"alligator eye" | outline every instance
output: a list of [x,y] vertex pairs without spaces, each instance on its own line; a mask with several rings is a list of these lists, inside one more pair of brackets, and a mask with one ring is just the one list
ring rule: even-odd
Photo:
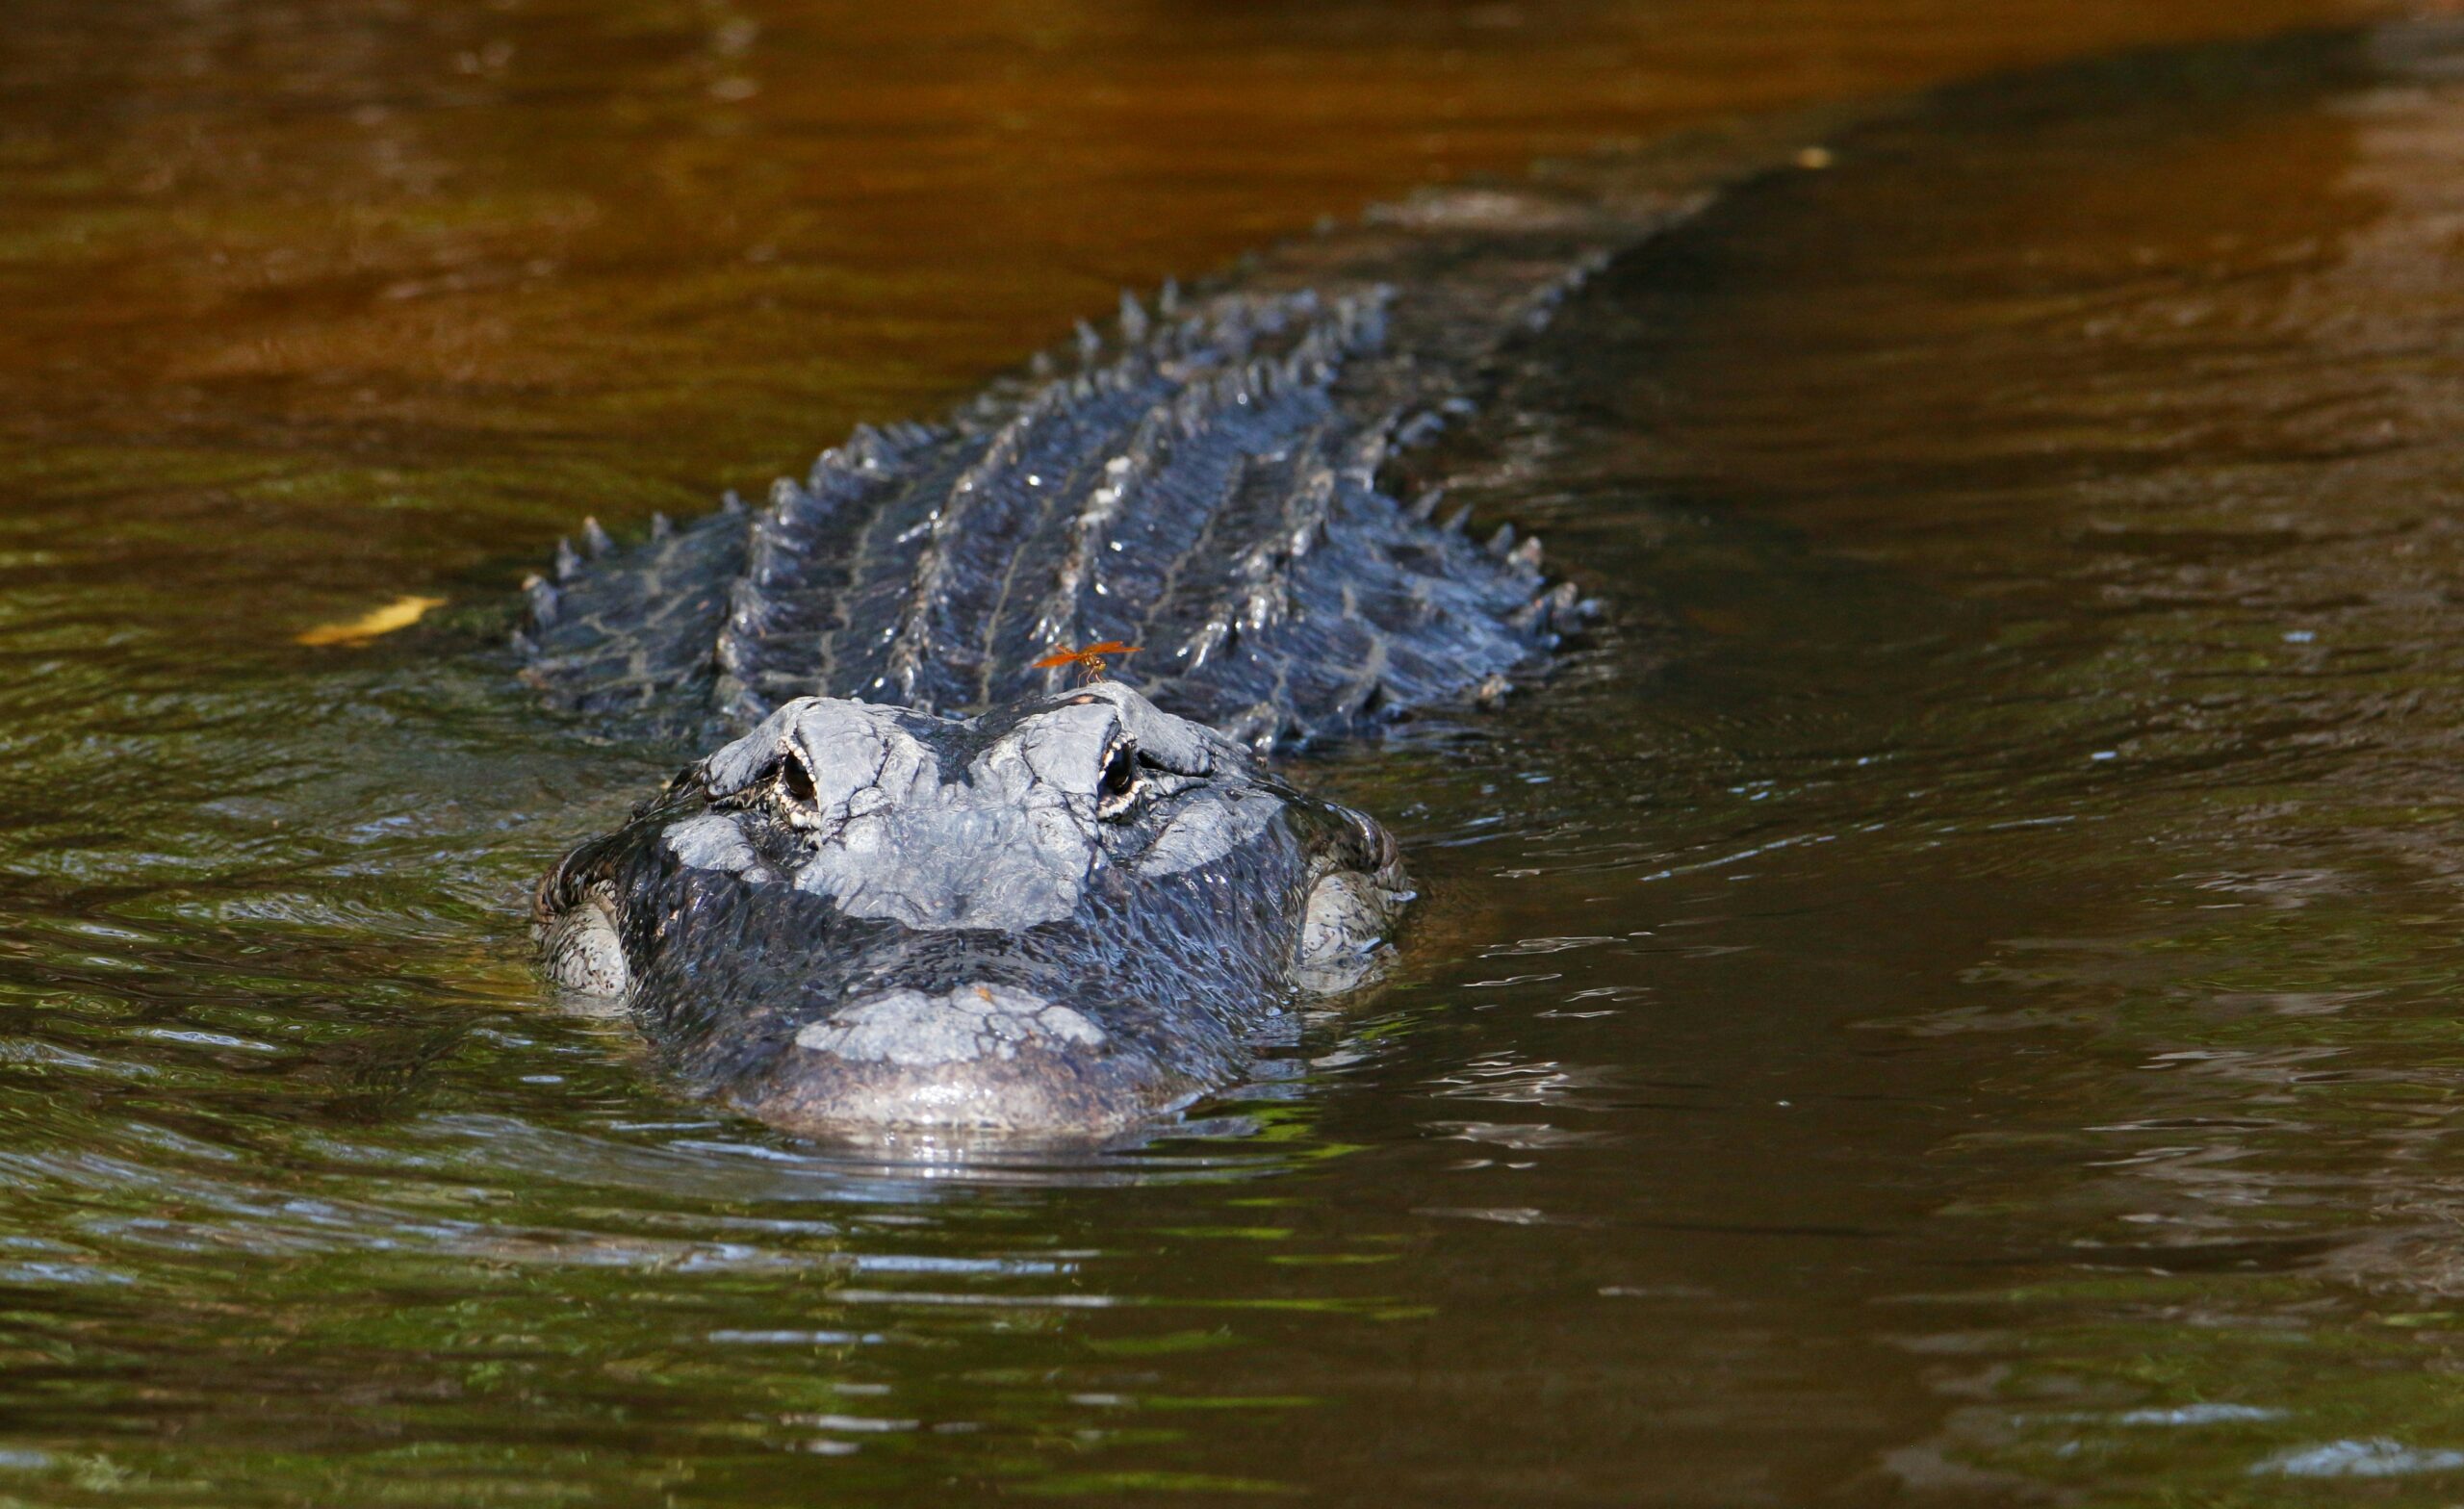
[[817,789],[813,779],[802,760],[790,753],[782,758],[780,768],[780,780],[783,788],[794,801],[808,805],[813,803],[817,796]]
[[1098,799],[1098,814],[1110,816],[1124,808],[1138,787],[1138,763],[1135,746],[1126,741],[1116,747],[1109,755],[1099,782]]

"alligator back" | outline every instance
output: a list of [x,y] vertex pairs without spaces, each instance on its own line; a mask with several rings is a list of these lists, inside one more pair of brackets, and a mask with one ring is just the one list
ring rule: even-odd
[[1068,676],[1032,663],[1056,648],[1116,639],[1142,648],[1115,672],[1161,706],[1267,748],[1345,732],[1497,685],[1507,671],[1551,647],[1578,606],[1575,588],[1543,579],[1536,546],[1503,527],[1482,545],[1437,518],[1433,493],[1405,506],[1380,486],[1391,457],[1476,410],[1504,344],[1539,323],[1591,270],[1702,204],[1708,187],[1767,164],[1803,136],[1770,131],[1696,149],[1601,160],[1517,187],[1434,192],[1249,260],[1230,277],[1187,296],[1168,287],[1149,305],[1125,294],[1116,318],[988,388],[941,423],[862,428],[755,508],[740,503],[622,549],[586,522],[581,550],[560,545],[553,573],[528,583],[528,618],[515,638],[530,680],[557,706],[684,731],[739,731],[793,697],[823,694],[965,714]]

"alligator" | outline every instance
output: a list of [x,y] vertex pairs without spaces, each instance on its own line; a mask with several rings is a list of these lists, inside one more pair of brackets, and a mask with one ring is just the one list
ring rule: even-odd
[[[1248,258],[1211,282],[1135,298],[934,422],[864,427],[755,507],[738,500],[621,547],[594,521],[533,579],[515,644],[525,679],[567,714],[676,735],[707,749],[614,831],[573,847],[536,888],[534,925],[545,971],[560,988],[623,1006],[680,1084],[792,1133],[874,1139],[1099,1137],[1152,1123],[1246,1073],[1261,1039],[1298,1004],[1373,976],[1410,889],[1395,840],[1374,819],[1303,790],[1287,755],[1500,696],[1545,662],[1592,606],[1509,523],[1477,541],[1413,458],[1479,412],[1516,345],[1607,262],[1698,213],[1723,186],[1797,159],[1828,123],[1800,117],[1559,164],[1515,183],[1432,191]],[[1087,679],[1068,652],[1102,641],[1135,647],[1103,679]]]

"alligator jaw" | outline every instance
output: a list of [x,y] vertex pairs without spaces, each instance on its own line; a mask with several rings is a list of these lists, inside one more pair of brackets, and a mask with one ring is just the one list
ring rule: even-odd
[[800,1030],[771,1077],[731,1097],[758,1118],[797,1133],[845,1137],[940,1132],[997,1137],[1106,1136],[1168,1113],[1209,1087],[1132,1048],[1114,1043],[1092,1016],[1032,993],[996,985],[964,985],[937,994],[903,988],[865,998]]

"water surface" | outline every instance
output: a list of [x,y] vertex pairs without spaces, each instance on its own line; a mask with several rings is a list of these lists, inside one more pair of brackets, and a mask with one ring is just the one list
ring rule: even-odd
[[[623,526],[795,465],[855,420],[931,410],[1111,294],[1413,183],[1704,116],[2142,42],[2337,17],[2324,7],[1859,6],[1066,8],[71,6],[36,0],[0,39],[0,1495],[56,1504],[889,1503],[1017,1497],[1717,1504],[1888,1501],[2449,1502],[2464,1488],[2464,1152],[2457,1145],[2461,702],[2464,52],[2425,31],[2175,54],[1995,84],[1837,141],[1832,165],[1762,183],[1599,283],[1527,357],[1495,422],[1456,456],[1482,509],[1531,524],[1615,608],[1602,635],[1504,720],[1319,763],[1311,779],[1393,820],[1428,892],[1400,978],[1178,1133],[1098,1161],[883,1165],[710,1113],[662,1090],[623,1028],[546,1010],[519,923],[522,891],[562,842],[623,811],[666,758],[544,722],[484,649],[504,586],[584,508]],[[410,592],[449,599],[442,631],[319,650],[291,636]]]

